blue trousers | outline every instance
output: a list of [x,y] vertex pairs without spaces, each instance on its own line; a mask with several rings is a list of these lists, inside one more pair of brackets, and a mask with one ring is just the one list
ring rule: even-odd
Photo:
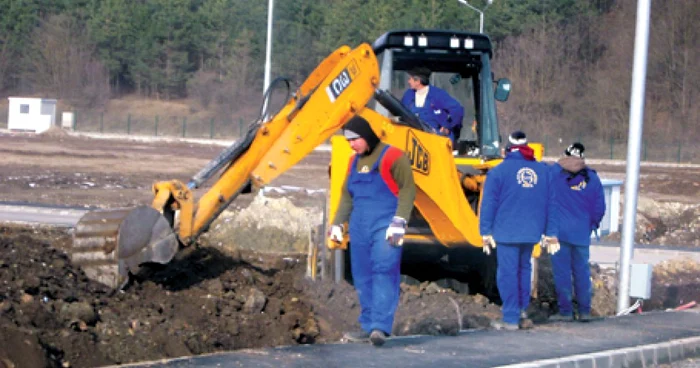
[[498,243],[496,248],[497,260],[497,285],[502,302],[502,307],[503,321],[512,324],[518,324],[520,319],[520,312],[526,310],[529,305],[531,289],[531,278],[532,266],[530,262],[534,244],[526,244]]
[[400,280],[400,266],[402,251],[402,247],[391,246],[386,239],[385,228],[374,232],[369,236],[355,237],[350,245],[351,259],[351,269],[355,287],[357,291],[361,307],[361,313],[359,319],[360,324],[363,330],[370,332],[375,329],[381,330],[387,334],[391,334],[395,313],[399,302]]
[[578,304],[578,310],[579,314],[589,314],[591,309],[592,287],[590,275],[589,259],[590,255],[588,246],[577,246],[570,243],[560,242],[561,247],[559,251],[551,257],[558,303],[560,315],[571,316],[573,312],[572,276],[573,278],[573,290],[575,293]]

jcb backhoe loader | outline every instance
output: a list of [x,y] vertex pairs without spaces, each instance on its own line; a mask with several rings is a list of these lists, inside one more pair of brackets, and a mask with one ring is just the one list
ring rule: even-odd
[[[186,183],[175,180],[155,183],[153,187],[154,199],[151,205],[128,209],[94,211],[85,215],[76,226],[71,259],[83,267],[88,277],[116,288],[123,286],[130,273],[136,273],[141,264],[149,262],[168,263],[180,247],[192,244],[239,194],[253,191],[269,183],[330,138],[356,113],[365,117],[382,140],[404,150],[411,160],[418,191],[415,203],[416,211],[410,223],[405,246],[403,271],[422,279],[436,279],[446,275],[464,281],[470,278],[484,281],[492,278],[494,269],[480,251],[477,210],[484,173],[501,159],[494,99],[506,100],[510,86],[507,80],[493,81],[490,63],[492,52],[490,39],[483,34],[449,31],[407,30],[387,32],[372,45],[363,44],[354,49],[344,45],[323,60],[276,114],[261,112],[261,118],[251,126],[246,135],[229,147]],[[427,67],[433,71],[432,83],[443,87],[465,106],[468,114],[456,148],[448,138],[437,134],[404,107],[391,91],[404,89],[405,71],[417,66]],[[345,140],[336,135],[332,140],[330,211],[334,214],[351,152]],[[194,191],[217,173],[221,173],[209,190],[197,199]]]

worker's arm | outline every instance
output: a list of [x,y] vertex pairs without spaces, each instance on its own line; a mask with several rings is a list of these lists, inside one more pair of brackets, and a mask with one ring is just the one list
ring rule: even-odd
[[593,203],[594,207],[591,219],[593,223],[591,223],[592,229],[597,229],[605,214],[606,208],[604,190],[601,182],[595,171],[591,170],[590,176],[591,176],[590,182],[594,186],[591,188],[595,194]]
[[401,155],[393,164],[391,168],[391,173],[398,187],[398,205],[395,215],[408,221],[412,211],[416,194],[416,188],[410,163],[408,157],[405,155]]
[[543,163],[547,168],[548,191],[547,210],[547,218],[545,232],[545,236],[550,237],[558,237],[559,233],[559,206],[557,202],[556,193],[557,191],[555,187],[557,185],[556,180],[559,180],[559,169],[558,165],[551,167]]
[[441,127],[451,130],[461,125],[464,114],[464,109],[461,104],[444,90],[438,90],[439,93],[436,99],[436,107],[441,110],[442,117],[439,119]]
[[487,174],[482,194],[481,205],[479,216],[479,222],[480,232],[482,235],[492,235],[495,216],[499,201],[500,181],[495,172],[493,172],[497,169],[493,169]]
[[347,183],[348,177],[346,177],[342,187],[342,191],[339,205],[334,218],[331,224],[334,225],[339,225],[343,224],[348,221],[353,208],[353,204],[352,197],[348,189]]

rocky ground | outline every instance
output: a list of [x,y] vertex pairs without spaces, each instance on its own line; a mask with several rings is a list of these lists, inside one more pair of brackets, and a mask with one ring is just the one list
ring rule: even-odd
[[[309,229],[322,221],[323,195],[317,193],[327,188],[328,153],[314,153],[274,184],[311,189],[307,190],[282,190],[237,201],[212,227],[197,246],[180,253],[170,265],[146,269],[126,290],[115,293],[87,279],[79,268],[74,267],[63,252],[71,241],[71,230],[32,226],[0,225],[0,367],[90,367],[244,348],[337,341],[344,331],[355,328],[359,307],[353,288],[349,284],[306,280],[306,251]],[[0,175],[0,201],[26,202],[73,206],[123,207],[150,202],[150,185],[156,180],[187,179],[220,150],[220,146],[178,142],[152,142],[132,140],[99,140],[58,133],[37,136],[0,134],[0,154],[4,155]],[[698,188],[700,169],[652,168],[641,177],[640,217],[656,225],[650,231],[643,222],[640,239],[647,242],[698,245]],[[459,294],[431,282],[413,285],[404,284],[394,330],[397,335],[417,334],[449,335],[465,328],[487,328],[490,321],[500,316],[499,307],[480,295]],[[654,268],[653,299],[644,303],[643,310],[672,308],[700,299],[700,271],[696,263],[672,260]],[[529,315],[535,324],[542,322],[556,308],[547,257],[540,260],[539,287]],[[616,276],[593,265],[595,315],[612,315],[615,310]],[[624,174],[624,165],[600,165],[598,172],[612,176]]]

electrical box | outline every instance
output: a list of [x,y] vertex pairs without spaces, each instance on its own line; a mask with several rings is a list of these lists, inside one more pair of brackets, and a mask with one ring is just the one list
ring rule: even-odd
[[651,264],[631,264],[630,287],[630,294],[629,296],[633,298],[650,299],[651,295],[651,285],[653,268]]

